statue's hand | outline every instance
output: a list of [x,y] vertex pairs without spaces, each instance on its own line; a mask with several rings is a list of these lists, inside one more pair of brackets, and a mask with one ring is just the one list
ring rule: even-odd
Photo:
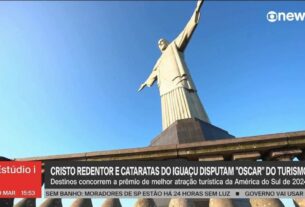
[[143,88],[147,86],[146,82],[145,84],[144,82],[142,85],[141,83],[140,89],[139,87],[138,92],[142,90]]
[[198,0],[197,3],[196,11],[200,12],[199,11],[202,5],[204,0]]

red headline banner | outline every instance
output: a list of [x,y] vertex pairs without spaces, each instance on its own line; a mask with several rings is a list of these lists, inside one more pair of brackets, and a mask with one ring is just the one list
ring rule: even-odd
[[0,198],[37,198],[41,197],[42,174],[41,172],[42,166],[41,162],[30,162],[8,161],[2,161],[0,164]]

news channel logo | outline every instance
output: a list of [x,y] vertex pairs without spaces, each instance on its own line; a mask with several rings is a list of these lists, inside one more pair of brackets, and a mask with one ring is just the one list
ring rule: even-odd
[[279,22],[294,22],[292,21],[300,22],[304,22],[305,20],[305,12],[281,12],[269,11],[266,16],[267,20],[272,23]]

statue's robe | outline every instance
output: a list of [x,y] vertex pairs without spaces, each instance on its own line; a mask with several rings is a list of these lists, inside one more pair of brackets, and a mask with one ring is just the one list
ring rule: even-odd
[[187,66],[184,60],[184,55],[183,53],[198,23],[199,17],[194,13],[192,17],[184,29],[177,38],[168,45],[155,65],[153,70],[146,83],[149,87],[157,80],[161,98],[162,118],[162,128],[165,129],[177,120],[189,118],[196,118],[209,123],[209,119],[197,94],[197,91],[191,77]]

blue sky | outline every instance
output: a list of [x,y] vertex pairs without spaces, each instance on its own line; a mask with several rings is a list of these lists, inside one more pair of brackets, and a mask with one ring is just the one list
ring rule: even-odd
[[[95,1],[41,2],[0,2],[0,119],[1,155],[11,158],[140,147],[149,145],[150,140],[161,132],[161,110],[157,86],[146,89],[137,94],[137,89],[150,73],[160,53],[156,42],[162,37],[172,40],[178,35],[191,15],[196,3],[192,1],[138,1]],[[186,59],[200,97],[213,124],[225,129],[237,137],[301,130],[305,130],[305,80],[305,49],[305,22],[281,22],[271,23],[266,20],[266,15],[269,11],[298,12],[305,12],[305,2],[296,2],[208,1],[203,5],[200,23],[185,53]]]

